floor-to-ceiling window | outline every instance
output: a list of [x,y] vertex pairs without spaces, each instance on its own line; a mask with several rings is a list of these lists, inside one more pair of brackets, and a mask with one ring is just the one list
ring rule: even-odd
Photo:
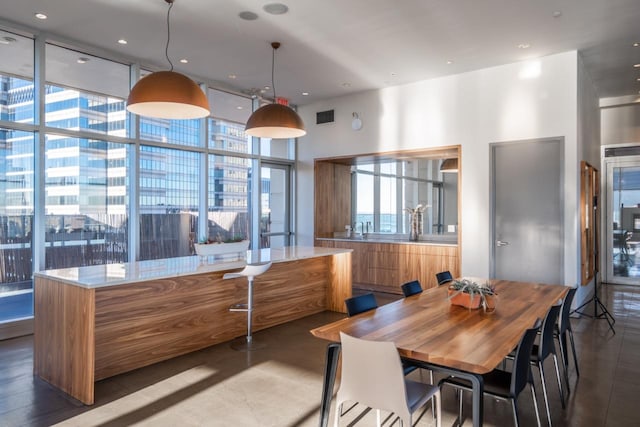
[[[259,102],[249,97],[226,90],[206,88],[211,108],[211,117],[198,120],[170,120],[139,117],[126,112],[126,100],[137,65],[111,60],[70,48],[67,41],[63,47],[41,36],[30,37],[0,30],[0,178],[0,323],[32,316],[32,273],[41,269],[60,268],[194,255],[194,243],[202,239],[252,239],[252,248],[259,248],[260,198],[252,192],[271,177],[260,177],[260,164],[273,158],[291,168],[295,159],[294,141],[251,138],[244,131],[244,124]],[[141,69],[139,78],[151,72]]]
[[33,39],[0,30],[0,58],[0,121],[7,123],[7,127],[0,126],[0,338],[4,335],[1,326],[9,322],[32,317],[33,313],[32,255],[34,208],[34,153],[37,136],[33,129],[27,130],[20,126],[34,124],[34,43]]

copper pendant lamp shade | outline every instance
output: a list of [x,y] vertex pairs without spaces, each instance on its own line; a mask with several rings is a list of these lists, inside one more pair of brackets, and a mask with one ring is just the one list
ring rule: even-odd
[[166,119],[193,119],[206,117],[210,114],[208,101],[205,94],[195,82],[185,75],[173,71],[173,65],[168,55],[168,48],[170,39],[169,22],[169,14],[175,0],[165,0],[169,5],[167,16],[167,31],[168,35],[165,53],[171,67],[170,71],[155,72],[140,79],[132,89],[127,100],[127,110],[135,114],[150,117]]
[[205,94],[194,81],[182,74],[172,71],[159,71],[143,77],[132,89],[127,100],[127,110],[138,115],[168,119],[191,119],[209,116],[209,105]]
[[251,115],[247,122],[245,132],[252,136],[274,138],[293,138],[300,137],[306,134],[303,121],[294,110],[287,106],[275,103],[262,106]]
[[[286,105],[276,103],[260,106],[249,118],[245,127],[245,131],[248,135],[256,137],[273,138],[295,138],[300,137],[306,134],[303,121],[295,111]],[[271,45],[273,49],[272,54],[272,85],[274,92],[274,99],[276,98],[275,93],[274,74],[275,56],[275,52],[280,46],[280,42],[273,42]]]

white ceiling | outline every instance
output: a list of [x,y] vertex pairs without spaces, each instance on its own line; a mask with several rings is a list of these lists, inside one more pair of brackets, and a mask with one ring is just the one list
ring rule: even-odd
[[[640,69],[632,66],[640,61],[640,47],[634,47],[633,42],[640,42],[640,0],[287,0],[281,0],[290,7],[285,15],[269,15],[262,8],[272,0],[176,0],[171,13],[171,40],[169,55],[179,72],[244,91],[271,85],[271,41],[283,42],[276,55],[276,93],[299,105],[325,98],[464,72],[571,50],[579,50],[601,98],[637,94],[640,89]],[[143,64],[154,69],[168,69],[164,56],[167,5],[164,0],[0,0],[1,27],[47,33],[59,41],[81,41],[90,53],[103,50],[120,59],[140,58]],[[247,22],[237,16],[242,11],[255,12],[259,19]],[[49,19],[42,21],[34,18],[34,12],[45,12]],[[116,43],[119,38],[128,40],[127,46]],[[189,64],[180,64],[180,58],[188,58]],[[528,49],[518,48],[518,44],[530,44]]]

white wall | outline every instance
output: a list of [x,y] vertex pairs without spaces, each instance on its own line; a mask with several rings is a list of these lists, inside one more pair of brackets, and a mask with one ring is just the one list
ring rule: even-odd
[[601,140],[602,145],[621,144],[627,144],[631,143],[640,144],[640,97],[635,96],[629,97],[607,98],[601,100]]
[[[585,68],[581,57],[578,55],[578,125],[578,160],[585,160],[600,171],[600,118],[599,99],[591,77]],[[593,280],[586,286],[580,286],[576,294],[574,306],[589,298],[593,291]],[[580,237],[580,212],[578,208],[576,228]],[[580,282],[581,274],[581,266],[579,262],[576,266],[577,270],[578,283]],[[578,253],[578,260],[581,260],[581,248],[580,241],[578,241],[577,249]],[[578,177],[577,186],[578,195],[580,190],[580,180]],[[604,267],[605,263],[601,261],[600,265]],[[602,202],[600,205],[602,210]]]
[[[489,143],[562,136],[565,146],[565,283],[575,285],[578,281],[577,172],[577,52],[573,51],[541,58],[535,61],[510,64],[457,75],[336,98],[301,107],[299,111],[307,126],[308,134],[298,142],[297,230],[298,244],[313,245],[313,158],[461,144],[462,149],[461,199],[462,259],[462,274],[489,277],[490,218],[489,169]],[[336,122],[315,126],[315,112],[335,108]],[[357,112],[364,123],[361,131],[351,131],[352,112]]]

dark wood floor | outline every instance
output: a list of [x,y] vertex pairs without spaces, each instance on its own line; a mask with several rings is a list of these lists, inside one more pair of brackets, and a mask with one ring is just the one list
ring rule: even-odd
[[[126,426],[130,425],[169,426],[316,426],[323,371],[325,343],[312,337],[308,332],[311,328],[341,318],[337,313],[324,313],[257,333],[256,338],[266,341],[268,348],[252,353],[238,353],[224,344],[99,382],[96,388],[96,405],[89,407],[79,404],[32,375],[32,336],[0,341],[0,426]],[[578,379],[571,364],[570,377],[572,389],[567,409],[562,411],[553,379],[549,387],[552,400],[552,413],[555,426],[623,427],[640,426],[638,399],[640,395],[640,287],[604,286],[603,301],[616,317],[616,335],[612,334],[605,320],[572,319],[577,343],[581,375]],[[486,425],[513,426],[509,405],[485,398]],[[535,425],[530,395],[525,391],[520,399],[524,426]],[[456,417],[453,393],[446,392],[443,405],[445,426],[451,425]],[[341,421],[341,426],[349,425],[360,411],[355,411]],[[368,413],[357,425],[373,425],[374,417]],[[434,425],[430,414],[420,419],[419,426]],[[398,298],[393,295],[378,295],[380,303]],[[470,402],[466,401],[465,411],[470,412]],[[553,373],[552,361],[546,371]],[[468,417],[464,425],[471,425]]]

